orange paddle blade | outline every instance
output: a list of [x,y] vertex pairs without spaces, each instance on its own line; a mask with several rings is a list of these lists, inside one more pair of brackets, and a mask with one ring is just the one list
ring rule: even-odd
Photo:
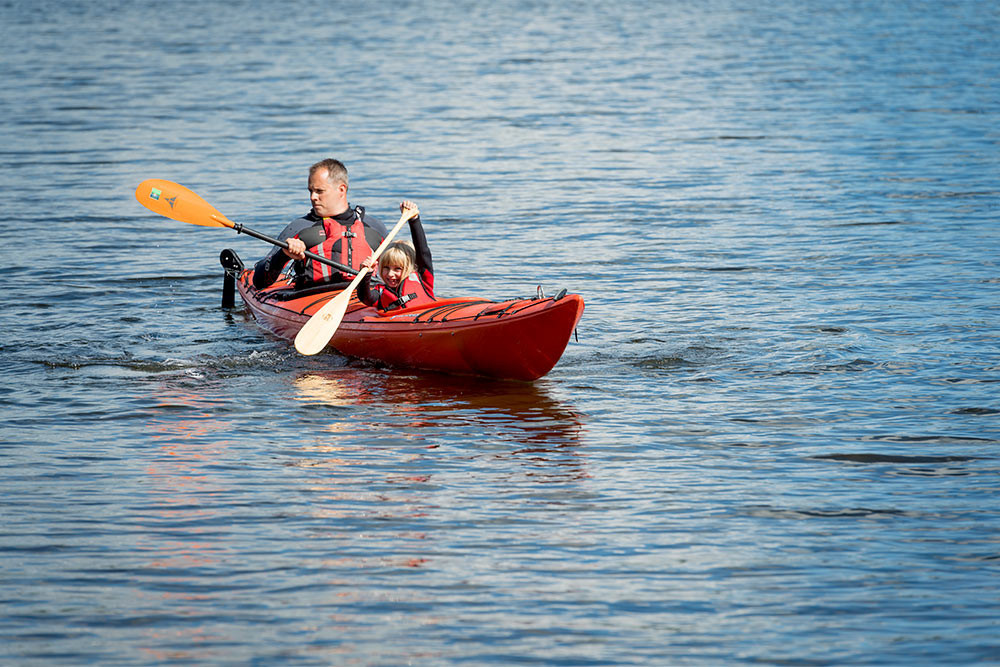
[[176,220],[196,225],[233,228],[235,224],[195,193],[181,185],[162,179],[149,179],[142,182],[136,189],[135,196],[138,202],[155,213]]

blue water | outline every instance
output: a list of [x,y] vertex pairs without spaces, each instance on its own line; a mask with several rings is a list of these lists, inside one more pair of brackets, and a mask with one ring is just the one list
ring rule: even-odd
[[[0,220],[6,288],[0,298],[0,662],[13,665],[100,664],[465,665],[1000,664],[1000,9],[990,2],[576,2],[194,3],[103,2],[9,2],[1,5]],[[249,263],[269,249],[255,239],[156,217],[133,200],[137,183],[154,176],[185,184],[235,221],[272,235],[307,209],[306,168],[331,155],[351,170],[351,200],[390,222],[404,197],[418,201],[435,258],[437,293],[503,298],[568,288],[588,303],[577,334],[556,369],[534,384],[500,383],[381,368],[329,353],[307,359],[257,326],[243,308],[222,310],[219,251],[231,246]]]

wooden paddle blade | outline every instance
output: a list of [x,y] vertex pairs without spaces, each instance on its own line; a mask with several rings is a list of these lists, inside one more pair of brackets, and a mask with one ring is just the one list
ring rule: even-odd
[[296,335],[295,346],[298,352],[304,355],[313,355],[323,350],[327,345],[336,331],[345,314],[357,281],[350,288],[345,290],[329,301],[306,322]]
[[142,182],[136,189],[135,196],[138,202],[155,213],[172,219],[191,224],[204,226],[233,228],[235,224],[195,193],[181,185],[162,179],[149,179]]

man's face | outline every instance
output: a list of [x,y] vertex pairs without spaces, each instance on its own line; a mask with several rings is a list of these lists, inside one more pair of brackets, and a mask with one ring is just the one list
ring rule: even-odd
[[343,212],[347,207],[346,197],[347,187],[344,183],[333,183],[328,180],[329,174],[326,169],[318,169],[309,178],[308,187],[313,210],[316,215],[322,217],[331,217]]

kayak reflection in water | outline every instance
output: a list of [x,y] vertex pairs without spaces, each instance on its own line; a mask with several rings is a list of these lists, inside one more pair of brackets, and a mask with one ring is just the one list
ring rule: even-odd
[[[425,304],[434,301],[433,286],[434,281],[432,259],[418,213],[408,221],[413,242],[399,241],[391,243],[377,260],[377,272],[383,283],[372,283],[370,272],[364,276],[357,289],[358,299],[367,305],[376,307],[382,313],[413,305]],[[376,271],[376,259],[370,255],[361,265],[372,272]],[[417,211],[416,203],[405,201],[400,204],[401,212],[407,209]]]
[[351,206],[347,200],[348,186],[348,173],[346,167],[338,160],[327,158],[311,166],[309,171],[308,186],[312,208],[307,214],[289,223],[279,235],[279,240],[287,241],[288,249],[275,248],[254,266],[253,285],[260,290],[275,282],[288,262],[293,259],[297,286],[306,286],[317,284],[350,282],[353,275],[307,259],[304,253],[308,250],[356,271],[361,268],[361,264],[383,240],[387,234],[384,224],[366,213],[362,206]]
[[[339,408],[360,405],[373,405],[386,413],[384,421],[413,437],[426,438],[435,445],[481,448],[499,457],[524,456],[530,459],[546,459],[559,464],[568,464],[572,458],[582,465],[584,454],[579,448],[585,419],[572,405],[552,395],[544,384],[498,381],[477,377],[454,376],[435,373],[403,372],[388,374],[371,367],[344,367],[332,370],[306,372],[293,380],[295,392],[291,396],[302,402]],[[349,413],[334,410],[327,431],[360,433],[356,424],[351,426]],[[443,433],[456,435],[467,430],[464,438],[439,437]]]

